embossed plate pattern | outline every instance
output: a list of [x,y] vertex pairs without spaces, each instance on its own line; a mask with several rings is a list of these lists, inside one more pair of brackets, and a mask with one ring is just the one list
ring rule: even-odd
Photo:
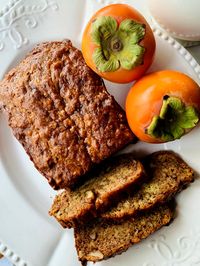
[[[48,216],[48,211],[55,193],[48,185],[46,181],[35,169],[22,148],[12,135],[11,130],[7,127],[6,117],[1,113],[0,118],[0,252],[9,258],[17,266],[62,266],[66,265],[73,266],[80,265],[76,258],[72,232],[64,231],[53,219]],[[118,2],[126,2],[141,10],[145,0],[138,1],[134,0],[117,1],[111,0],[75,0],[71,1],[61,0],[16,0],[9,2],[5,0],[0,0],[0,79],[12,67],[37,43],[43,41],[70,38],[76,46],[80,48],[81,35],[86,22],[94,11],[107,4]],[[178,196],[177,218],[170,226],[164,228],[143,242],[129,249],[126,253],[104,262],[98,263],[97,265],[122,266],[130,266],[134,265],[141,266],[181,266],[200,265],[200,214],[198,210],[198,203],[200,199],[200,181],[196,180],[189,188]],[[200,83],[200,67],[189,53],[179,44],[166,34],[154,27],[157,44],[157,50],[155,60],[151,70],[166,69],[175,69],[186,73]],[[181,154],[199,174],[200,170],[200,128],[198,127],[189,134],[178,141],[162,145],[154,145],[142,143],[130,145],[127,149],[138,154],[144,154],[161,149],[171,149]],[[124,101],[130,84],[124,85],[118,85],[106,82],[108,89],[123,107]]]

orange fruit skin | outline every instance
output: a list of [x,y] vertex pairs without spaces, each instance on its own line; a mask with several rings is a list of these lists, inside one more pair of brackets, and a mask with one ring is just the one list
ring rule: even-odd
[[[145,19],[138,11],[131,7],[127,5],[123,4],[114,4],[105,7],[101,9],[96,13],[93,16],[88,23],[84,31],[82,38],[82,52],[87,65],[94,71],[103,78],[113,82],[120,83],[126,83],[131,82],[140,78],[148,69],[151,65],[153,61],[155,52],[156,45],[154,36],[152,31],[149,25]],[[145,52],[144,57],[143,64],[134,68],[131,70],[125,70],[120,67],[117,71],[111,72],[100,72],[96,67],[93,61],[92,56],[94,51],[97,46],[93,42],[91,38],[91,27],[92,23],[96,18],[102,16],[110,16],[116,19],[119,24],[125,19],[132,19],[138,22],[146,25],[146,30],[145,37],[141,40],[140,45],[145,47]]]
[[168,70],[156,72],[147,75],[142,78],[134,84],[130,90],[126,99],[126,113],[128,122],[131,129],[138,138],[143,141],[153,143],[160,143],[161,141],[157,139],[151,137],[145,133],[145,129],[148,127],[152,120],[155,115],[159,115],[161,107],[163,102],[163,98],[165,95],[178,97],[187,105],[191,105],[195,107],[200,113],[200,88],[197,83],[188,76],[182,73],[176,71]]

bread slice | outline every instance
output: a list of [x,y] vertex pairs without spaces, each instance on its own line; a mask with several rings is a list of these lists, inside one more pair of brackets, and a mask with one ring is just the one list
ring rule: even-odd
[[116,206],[100,215],[105,219],[114,220],[121,219],[126,217],[135,215],[136,212],[146,210],[158,204],[165,202],[189,183],[193,181],[194,177],[194,173],[192,169],[176,154],[170,151],[160,151],[147,156],[144,162],[146,172],[150,175],[151,179],[143,184],[140,189],[131,195],[130,194],[117,204]]
[[124,221],[118,222],[111,221],[99,220],[75,227],[74,231],[75,241],[77,251],[79,259],[84,266],[87,261],[97,262],[103,260],[121,253],[125,251],[134,244],[139,242],[163,226],[168,224],[172,219],[174,215],[174,210],[169,204],[167,205],[159,206],[149,212],[146,212],[134,218],[130,218]]
[[94,216],[97,210],[102,210],[106,206],[112,203],[112,199],[115,198],[116,199],[120,193],[128,188],[134,184],[138,183],[142,178],[144,173],[144,169],[141,163],[133,159],[133,155],[128,154],[126,155],[122,155],[112,158],[106,162],[98,169],[96,173],[93,173],[93,178],[88,180],[86,183],[74,190],[66,190],[61,194],[57,195],[50,211],[50,215],[52,215],[61,223],[63,227],[67,227],[70,228],[75,226],[76,222],[80,222],[80,220],[88,220],[92,216]]

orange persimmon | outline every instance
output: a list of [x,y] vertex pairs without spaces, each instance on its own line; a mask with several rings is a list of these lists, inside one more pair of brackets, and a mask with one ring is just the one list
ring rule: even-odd
[[200,107],[200,89],[197,83],[185,74],[175,71],[169,70],[165,70],[146,75],[134,84],[128,94],[126,101],[126,113],[129,125],[136,136],[142,141],[154,143],[160,143],[174,140],[179,138],[197,125],[199,121]]
[[143,16],[136,10],[130,6],[123,4],[113,4],[100,9],[90,20],[87,25],[83,34],[82,41],[82,52],[85,60],[88,66],[94,70],[97,74],[106,79],[118,83],[128,83],[141,77],[145,73],[152,63],[155,51],[155,39],[152,30]]

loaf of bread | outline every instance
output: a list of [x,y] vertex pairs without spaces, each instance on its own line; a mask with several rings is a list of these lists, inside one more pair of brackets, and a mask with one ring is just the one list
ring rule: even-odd
[[48,42],[37,45],[18,66],[9,71],[5,77],[0,83],[0,108],[3,106],[8,116],[9,125],[12,129],[15,136],[23,146],[33,162],[36,168],[45,176],[52,187],[56,189],[70,187],[75,185],[81,181],[86,173],[95,165],[118,151],[134,139],[134,136],[129,127],[126,118],[125,113],[113,97],[107,91],[102,79],[91,70],[86,64],[83,58],[81,51],[75,48],[69,40]]

